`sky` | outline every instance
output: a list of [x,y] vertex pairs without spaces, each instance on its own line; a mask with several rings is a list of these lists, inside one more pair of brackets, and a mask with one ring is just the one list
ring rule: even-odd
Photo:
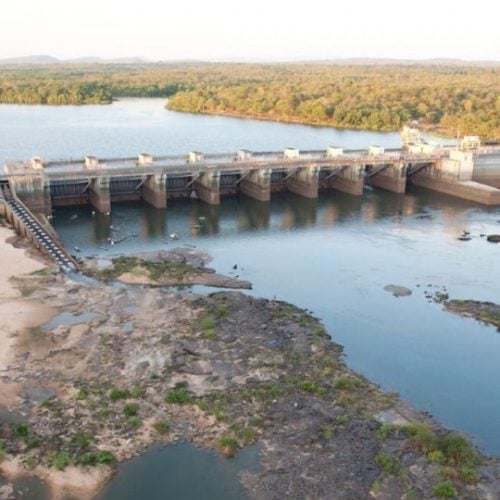
[[418,59],[447,57],[473,60],[500,60],[500,2],[493,0],[476,0],[463,6],[458,0],[420,0],[416,1],[386,0],[308,0],[298,1],[254,0],[243,2],[235,0],[3,0],[0,17],[0,58],[44,54],[62,58],[93,56],[109,58],[138,56],[153,60],[174,60],[185,59],[263,61],[346,58],[353,57]]

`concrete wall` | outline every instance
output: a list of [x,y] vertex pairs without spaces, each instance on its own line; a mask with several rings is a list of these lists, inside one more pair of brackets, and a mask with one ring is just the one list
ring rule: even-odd
[[389,164],[385,169],[370,177],[370,184],[377,187],[396,193],[406,193],[406,166],[402,163]]
[[494,154],[488,154],[474,155],[474,168],[472,178],[472,180],[486,184],[500,189],[500,153],[496,153]]
[[361,196],[363,193],[364,184],[363,165],[353,165],[351,166],[346,166],[343,170],[326,181],[328,184],[327,188],[332,188],[345,193],[357,196]]

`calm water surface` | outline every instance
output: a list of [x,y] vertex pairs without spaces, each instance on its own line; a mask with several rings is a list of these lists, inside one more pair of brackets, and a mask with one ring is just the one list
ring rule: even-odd
[[[228,273],[236,263],[240,277],[254,282],[253,295],[284,299],[311,310],[324,321],[334,340],[344,346],[348,364],[388,390],[398,392],[419,409],[428,410],[445,425],[469,433],[485,452],[500,455],[500,335],[495,328],[445,312],[425,298],[424,290],[440,291],[445,287],[452,298],[500,301],[500,272],[498,264],[500,245],[489,244],[479,234],[500,232],[500,209],[484,207],[422,190],[412,189],[405,196],[369,189],[361,199],[332,191],[321,195],[318,200],[308,200],[289,194],[274,196],[270,203],[259,203],[244,197],[224,198],[220,207],[210,207],[196,200],[172,201],[167,210],[158,210],[139,203],[113,205],[111,217],[92,216],[88,207],[57,209],[53,223],[68,248],[79,247],[84,255],[108,255],[111,250],[106,242],[113,225],[122,236],[137,233],[111,249],[122,253],[192,244],[211,253],[216,270]],[[346,131],[219,117],[208,117],[163,111],[163,100],[126,100],[107,106],[49,108],[37,106],[0,106],[0,161],[37,155],[47,158],[94,155],[133,155],[143,151],[160,154],[185,152],[192,149],[207,151],[231,151],[241,148],[261,150],[295,146],[301,148],[323,148],[332,143],[345,147],[364,147],[373,143],[389,146],[399,145],[399,134]],[[404,285],[414,290],[412,296],[397,299],[382,289],[389,283]],[[127,468],[128,488],[141,483],[141,465]],[[467,243],[456,240],[464,228],[470,231],[474,238]],[[115,484],[106,498],[120,498],[119,475]],[[167,236],[174,231],[182,237],[175,245]],[[158,476],[158,492],[163,489]],[[204,463],[201,455],[194,459]]]

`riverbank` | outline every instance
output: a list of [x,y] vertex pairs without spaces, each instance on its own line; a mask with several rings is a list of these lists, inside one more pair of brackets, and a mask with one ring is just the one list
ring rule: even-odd
[[492,498],[498,494],[499,463],[479,456],[462,437],[447,433],[435,423],[348,369],[343,361],[341,347],[333,343],[320,322],[307,311],[280,301],[252,298],[237,292],[202,295],[173,293],[165,289],[90,282],[75,282],[55,271],[39,269],[14,283],[22,295],[18,299],[20,308],[34,300],[50,305],[62,313],[50,322],[22,330],[16,342],[15,362],[2,377],[22,387],[10,409],[27,417],[24,422],[13,425],[2,422],[0,438],[3,444],[4,470],[13,462],[46,479],[57,495],[78,491],[81,497],[90,497],[110,476],[113,464],[142,452],[155,442],[168,443],[183,439],[231,455],[252,442],[262,446],[262,473],[245,473],[242,478],[251,498],[299,497],[307,494],[320,499],[338,491],[340,496],[391,498],[429,498],[447,491],[471,498]]

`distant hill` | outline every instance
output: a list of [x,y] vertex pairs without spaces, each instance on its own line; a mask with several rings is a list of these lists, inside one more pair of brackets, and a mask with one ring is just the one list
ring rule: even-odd
[[197,64],[218,63],[267,64],[271,65],[278,64],[320,64],[366,66],[400,65],[453,66],[500,66],[500,61],[475,61],[452,58],[412,59],[380,58],[365,58],[361,57],[351,58],[313,59],[289,61],[277,61],[238,60],[234,58],[230,60],[168,60],[152,61],[142,57],[104,58],[94,56],[66,59],[60,59],[46,55],[33,55],[29,56],[0,59],[0,65],[35,65],[78,64],[122,64],[126,65],[154,63],[159,64]]
[[138,57],[107,59],[96,57],[85,57],[70,59],[60,59],[46,55],[35,55],[30,56],[0,59],[0,65],[41,65],[64,64],[143,64],[148,62],[146,59]]
[[16,57],[12,58],[0,59],[0,65],[21,65],[44,64],[56,64],[60,62],[59,59],[46,55],[32,55],[34,56]]

